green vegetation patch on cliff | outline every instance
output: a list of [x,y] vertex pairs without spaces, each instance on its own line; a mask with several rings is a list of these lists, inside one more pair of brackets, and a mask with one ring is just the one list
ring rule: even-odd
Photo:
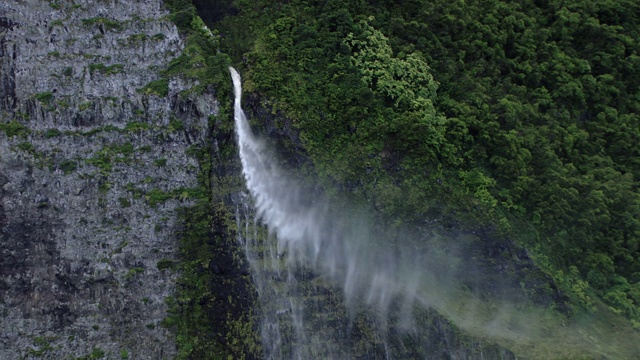
[[0,123],[0,129],[10,138],[16,136],[20,138],[25,138],[32,132],[29,128],[16,120],[12,120],[5,123]]
[[[252,359],[260,357],[261,347],[254,318],[254,293],[253,286],[236,241],[235,224],[231,207],[231,194],[238,191],[242,183],[237,163],[233,132],[233,120],[229,111],[230,103],[222,102],[218,115],[211,118],[209,136],[216,138],[218,147],[214,147],[212,141],[207,140],[205,144],[195,144],[189,148],[188,154],[196,158],[199,164],[198,188],[185,190],[195,201],[195,205],[181,210],[179,218],[183,226],[179,233],[180,245],[180,258],[176,263],[158,262],[158,268],[176,270],[180,274],[176,294],[166,300],[170,310],[162,325],[175,332],[178,349],[178,359]],[[189,1],[177,0],[166,0],[165,4],[171,12],[170,16],[181,31],[181,35],[185,38],[186,49],[162,73],[163,78],[153,86],[148,86],[149,92],[157,93],[156,88],[161,88],[160,95],[167,95],[164,90],[169,78],[175,76],[197,81],[197,85],[186,92],[198,94],[209,91],[219,94],[230,94],[231,88],[227,67],[230,63],[229,57],[218,51],[217,37],[208,30]],[[183,122],[173,118],[169,127],[175,130],[182,130],[185,126]],[[158,198],[184,195],[155,192]],[[163,166],[165,162],[157,162],[157,166]]]

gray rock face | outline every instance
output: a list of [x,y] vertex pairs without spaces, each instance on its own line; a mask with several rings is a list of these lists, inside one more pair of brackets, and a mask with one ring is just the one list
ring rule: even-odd
[[165,297],[174,291],[175,275],[169,270],[158,270],[158,261],[176,259],[177,208],[190,205],[199,165],[186,149],[206,141],[208,117],[217,113],[217,103],[212,95],[177,95],[192,85],[177,78],[168,82],[168,95],[144,89],[151,81],[166,91],[167,83],[158,82],[158,72],[182,51],[183,44],[174,25],[167,19],[160,0],[82,0],[66,1],[16,0],[0,2],[0,325],[0,359],[92,357],[146,359],[172,358],[176,350],[169,333],[158,325],[166,315]]

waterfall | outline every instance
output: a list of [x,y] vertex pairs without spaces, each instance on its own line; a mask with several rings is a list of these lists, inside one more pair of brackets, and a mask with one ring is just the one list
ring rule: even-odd
[[461,239],[431,240],[427,229],[418,234],[419,241],[410,240],[415,234],[387,239],[374,232],[375,226],[366,211],[340,201],[332,201],[305,186],[290,173],[282,168],[264,140],[253,134],[241,105],[242,92],[240,74],[230,67],[235,94],[234,115],[240,159],[248,193],[242,195],[236,214],[240,242],[244,248],[259,295],[262,314],[262,340],[266,359],[367,358],[429,358],[433,351],[445,351],[450,358],[513,358],[513,355],[495,347],[475,345],[470,347],[457,335],[445,334],[435,335],[433,329],[446,329],[449,325],[438,324],[451,322],[471,336],[512,348],[520,346],[527,351],[541,341],[553,343],[556,336],[568,346],[582,347],[583,338],[569,338],[545,310],[529,306],[525,312],[517,310],[517,306],[505,299],[482,299],[460,284],[470,279],[484,282],[482,273],[460,275],[459,269],[474,269],[457,255],[455,243]]
[[[385,249],[374,241],[366,217],[360,215],[353,209],[339,211],[325,199],[316,197],[281,169],[263,140],[253,135],[241,106],[241,77],[235,69],[230,68],[235,90],[235,122],[239,150],[243,173],[256,212],[255,217],[269,229],[262,242],[257,234],[260,227],[252,218],[245,207],[237,214],[238,224],[245,223],[242,242],[253,270],[261,273],[254,277],[262,302],[266,299],[279,299],[279,303],[271,303],[263,307],[274,307],[271,314],[267,314],[263,328],[263,341],[276,348],[267,351],[268,357],[277,358],[282,355],[276,345],[282,337],[277,318],[286,314],[290,319],[292,329],[289,337],[301,345],[293,345],[289,355],[296,358],[312,358],[319,355],[334,357],[345,355],[341,344],[333,344],[324,339],[316,339],[321,350],[308,347],[314,341],[305,324],[303,306],[309,306],[308,300],[293,296],[299,291],[296,287],[297,279],[306,269],[318,276],[317,282],[335,284],[342,289],[344,304],[358,304],[363,302],[376,308],[380,314],[384,314],[392,302],[400,295],[414,294],[420,273],[400,262],[393,249]],[[413,296],[405,296],[404,305],[408,308],[412,307]],[[260,254],[250,249],[262,248]],[[384,317],[380,317],[378,322],[384,322]]]

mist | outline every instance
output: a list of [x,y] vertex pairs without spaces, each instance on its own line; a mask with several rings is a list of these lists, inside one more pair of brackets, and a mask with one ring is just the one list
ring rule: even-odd
[[[349,204],[346,200],[320,195],[283,168],[265,140],[253,135],[241,106],[242,93],[240,75],[230,67],[235,92],[234,117],[242,169],[248,192],[243,197],[236,216],[240,232],[239,239],[245,249],[262,306],[262,339],[266,358],[287,358],[308,359],[321,357],[340,358],[355,357],[345,336],[318,329],[318,323],[327,328],[338,322],[352,329],[361,311],[365,311],[372,316],[369,321],[374,330],[375,346],[370,350],[391,359],[399,355],[392,351],[390,329],[412,339],[409,345],[418,346],[426,330],[420,323],[420,313],[434,310],[467,334],[507,348],[519,356],[541,359],[565,350],[568,354],[581,353],[606,354],[606,343],[602,350],[592,347],[594,337],[587,329],[575,330],[556,312],[527,303],[518,303],[508,296],[490,298],[466,287],[470,280],[481,284],[485,277],[477,266],[468,263],[455,239],[442,238],[430,229],[398,228],[399,235],[389,239],[376,230],[375,220],[365,207]],[[327,300],[309,301],[314,291],[322,293],[326,287],[339,290],[340,298],[331,300],[342,308],[344,317],[328,324],[315,318],[325,317]],[[422,344],[422,356],[429,359],[428,344]],[[306,284],[316,284],[314,289],[302,288],[303,279]],[[511,289],[503,289],[502,294],[508,294]],[[469,273],[460,273],[460,269],[467,269]],[[504,358],[514,358],[505,352]]]

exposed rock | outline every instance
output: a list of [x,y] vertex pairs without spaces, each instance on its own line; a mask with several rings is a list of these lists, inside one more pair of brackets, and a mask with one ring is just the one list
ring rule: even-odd
[[174,291],[176,275],[169,270],[159,271],[156,265],[160,259],[176,259],[176,208],[191,204],[188,188],[196,186],[197,161],[186,153],[188,146],[205,142],[208,116],[217,113],[217,103],[212,94],[178,96],[192,85],[177,79],[169,80],[167,97],[157,96],[141,89],[159,77],[158,73],[183,50],[182,41],[159,0],[56,1],[20,0],[0,3],[0,123],[6,131],[0,131],[0,324],[0,359],[42,356],[55,359],[104,351],[107,358],[119,358],[125,353],[136,359],[172,358],[176,348],[169,333],[159,325],[166,313],[164,298]]

